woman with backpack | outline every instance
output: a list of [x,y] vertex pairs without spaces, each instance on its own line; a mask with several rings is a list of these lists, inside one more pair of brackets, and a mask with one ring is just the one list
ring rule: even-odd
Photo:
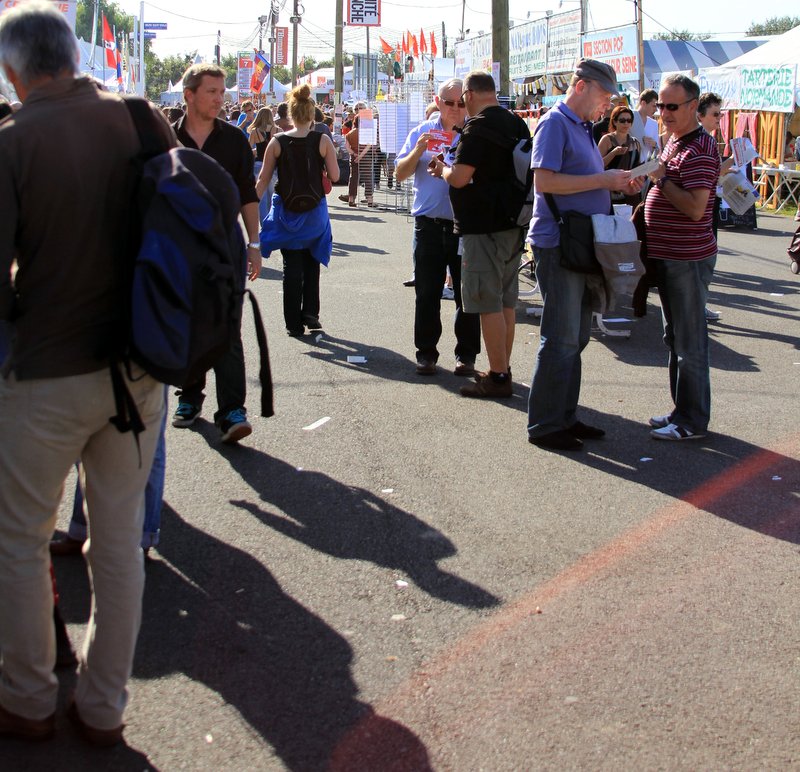
[[[267,106],[259,109],[249,131],[249,140],[255,156],[254,172],[257,177],[263,164],[264,157],[268,144],[273,137],[282,131],[275,122],[271,109]],[[268,214],[276,180],[273,176],[264,195],[260,196],[259,209],[259,219],[262,223]]]
[[319,286],[320,264],[328,265],[332,250],[332,236],[322,176],[327,171],[327,182],[338,182],[339,168],[334,145],[328,137],[313,130],[315,104],[310,95],[310,87],[305,84],[292,90],[288,100],[288,110],[295,128],[273,137],[268,144],[256,185],[256,192],[263,197],[276,168],[278,180],[269,215],[262,221],[261,240],[261,254],[267,258],[274,249],[280,249],[283,257],[283,309],[287,333],[294,337],[303,336],[306,326],[310,330],[320,329],[319,312]]

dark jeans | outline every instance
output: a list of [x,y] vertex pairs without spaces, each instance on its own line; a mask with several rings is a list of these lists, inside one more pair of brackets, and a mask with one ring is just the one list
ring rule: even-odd
[[319,290],[320,270],[320,263],[313,258],[309,250],[296,250],[282,249],[283,263],[283,309],[286,328],[291,331],[301,330],[306,322],[318,320],[320,308]]
[[[246,384],[244,356],[240,328],[234,334],[230,349],[221,358],[213,368],[215,374],[218,409],[214,416],[214,421],[218,422],[226,416],[232,410],[244,408],[246,396]],[[199,380],[192,384],[184,386],[178,393],[180,401],[189,403],[200,408],[204,402],[205,396],[203,392],[206,384],[206,373]]]
[[416,298],[414,337],[418,361],[424,358],[438,360],[437,345],[442,333],[441,312],[441,297],[448,266],[452,277],[455,305],[454,331],[457,342],[455,348],[456,360],[473,364],[480,350],[480,318],[478,314],[470,314],[463,311],[461,293],[461,260],[458,254],[458,236],[453,235],[453,221],[417,216],[415,220],[413,240],[413,248],[415,264]]

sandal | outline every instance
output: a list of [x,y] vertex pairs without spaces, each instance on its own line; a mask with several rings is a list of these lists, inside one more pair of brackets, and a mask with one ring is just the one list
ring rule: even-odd
[[351,207],[356,207],[357,205],[355,201],[351,199],[349,200],[348,201],[348,205]]
[[346,194],[340,194],[338,197],[339,200],[343,202],[347,202],[350,200]]

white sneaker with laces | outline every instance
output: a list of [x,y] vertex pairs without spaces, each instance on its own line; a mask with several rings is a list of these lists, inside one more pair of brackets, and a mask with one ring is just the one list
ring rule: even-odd
[[650,418],[648,422],[650,427],[655,428],[661,428],[665,427],[671,423],[670,418],[672,414],[667,414],[660,416],[654,416]]
[[658,440],[678,441],[698,439],[705,437],[705,433],[696,432],[672,423],[670,423],[661,428],[653,429],[650,433],[651,437]]
[[708,321],[715,321],[719,320],[721,316],[720,312],[715,311],[707,307],[704,309],[705,319]]

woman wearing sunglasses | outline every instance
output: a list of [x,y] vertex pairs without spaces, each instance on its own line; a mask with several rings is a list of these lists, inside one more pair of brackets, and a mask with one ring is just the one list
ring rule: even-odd
[[[641,147],[637,139],[630,134],[633,121],[633,113],[631,109],[623,104],[613,109],[609,123],[610,131],[601,138],[598,146],[606,169],[615,169],[630,170],[640,163]],[[612,196],[612,203],[624,203],[634,206],[640,202],[640,195],[627,195],[620,191],[613,191]]]

